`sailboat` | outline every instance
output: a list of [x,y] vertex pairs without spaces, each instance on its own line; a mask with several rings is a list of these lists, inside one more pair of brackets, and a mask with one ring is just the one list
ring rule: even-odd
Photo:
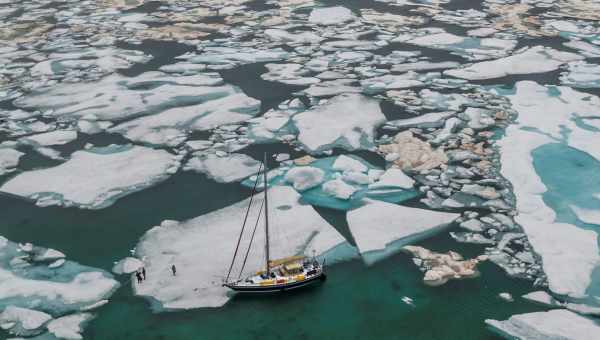
[[[260,166],[246,213],[240,234],[227,277],[222,285],[237,292],[258,293],[280,292],[295,289],[326,280],[326,276],[324,272],[324,264],[319,263],[314,256],[309,257],[302,255],[295,255],[284,258],[276,259],[270,259],[269,224],[268,197],[267,164],[267,157],[265,153],[264,159]],[[263,169],[263,188],[264,200],[244,258],[240,275],[237,280],[230,280],[232,269],[237,256],[248,216],[260,177],[261,169]],[[260,268],[255,274],[244,278],[240,278],[247,260],[261,214],[264,212],[265,252],[265,263],[264,268]]]

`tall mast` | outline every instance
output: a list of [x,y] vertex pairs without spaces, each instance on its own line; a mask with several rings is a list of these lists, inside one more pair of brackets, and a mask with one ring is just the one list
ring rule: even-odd
[[265,218],[265,232],[266,240],[265,244],[266,262],[266,270],[267,276],[270,276],[270,266],[269,262],[270,258],[269,252],[270,248],[269,243],[269,233],[268,210],[268,193],[267,195],[268,190],[267,173],[268,169],[267,164],[267,154],[265,151],[264,156],[264,174],[263,172],[264,178],[264,196]]

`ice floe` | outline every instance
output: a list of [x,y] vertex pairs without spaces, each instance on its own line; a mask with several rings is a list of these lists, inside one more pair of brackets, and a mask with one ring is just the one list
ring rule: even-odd
[[200,154],[189,159],[183,170],[191,170],[206,174],[208,178],[214,179],[216,182],[224,183],[240,181],[258,172],[260,162],[244,154],[229,154],[222,157],[212,153]]
[[358,149],[368,149],[373,147],[373,140],[376,128],[384,123],[386,119],[380,109],[378,101],[358,94],[343,94],[333,98],[322,104],[293,116],[293,123],[299,132],[298,140],[308,152],[317,154],[337,147],[351,151]]
[[39,205],[75,205],[82,208],[99,209],[110,205],[118,198],[153,185],[169,177],[179,166],[179,162],[175,156],[166,151],[137,146],[111,146],[103,148],[97,148],[78,151],[72,154],[70,159],[61,165],[49,168],[24,172],[6,182],[0,187],[0,191],[20,196],[34,200]]
[[[236,204],[184,222],[165,221],[162,225],[151,229],[143,236],[136,248],[136,256],[143,259],[149,277],[142,283],[134,287],[136,295],[151,297],[155,310],[171,310],[221,306],[229,300],[228,290],[221,286],[222,279],[226,277],[240,229],[248,203],[248,199]],[[304,205],[299,202],[300,196],[293,188],[284,186],[269,187],[270,225],[273,230],[271,241],[271,258],[278,258],[293,255],[288,253],[312,255],[314,250],[316,254],[326,256],[345,243],[344,238],[331,226],[309,205]],[[254,271],[264,266],[264,258],[257,244],[264,244],[264,233],[257,232],[254,239],[254,244],[246,266],[246,271]],[[261,194],[254,198],[253,208],[248,221],[255,221],[263,200]],[[250,235],[246,235],[242,240],[242,250],[247,247]],[[173,264],[177,266],[177,276],[173,276],[170,271]],[[240,264],[235,264],[233,275],[237,278]]]
[[[597,138],[594,132],[579,128],[573,121],[574,115],[594,115],[600,102],[597,97],[575,91],[567,87],[545,87],[534,82],[524,81],[516,84],[514,93],[506,95],[519,115],[518,124],[509,126],[506,131],[506,135],[499,143],[502,149],[501,156],[502,164],[511,164],[503,167],[501,171],[505,178],[512,182],[518,213],[515,219],[523,228],[536,253],[541,256],[544,271],[547,276],[550,290],[555,293],[573,298],[583,298],[587,296],[588,287],[592,284],[592,272],[600,263],[600,258],[596,232],[589,230],[585,230],[569,223],[556,222],[556,214],[544,201],[542,196],[547,189],[533,165],[531,152],[541,146],[550,143],[565,143],[570,146],[586,152],[598,159],[600,155],[590,143]],[[570,130],[564,135],[565,128]]]
[[77,139],[77,132],[70,130],[58,130],[34,135],[21,138],[21,141],[25,143],[29,143],[34,145],[45,146],[63,145]]
[[544,312],[539,312],[513,315],[508,320],[502,321],[488,319],[484,322],[493,330],[504,337],[526,339],[566,339],[579,340],[590,339],[591,334],[598,334],[600,331],[600,326],[595,320],[581,316],[568,310],[557,309]]
[[0,176],[10,172],[14,171],[19,162],[19,159],[25,154],[12,148],[0,147]]
[[[0,319],[1,327],[14,335],[29,336],[40,334],[47,330],[54,333],[54,329],[64,328],[61,325],[63,318],[71,318],[82,310],[91,310],[105,303],[107,298],[118,288],[119,284],[110,274],[98,269],[84,266],[61,258],[62,264],[58,266],[53,266],[54,259],[65,256],[61,252],[28,244],[16,244],[0,236],[0,311]],[[71,333],[72,337],[57,335],[58,338],[81,339]],[[81,332],[80,328],[77,333]]]
[[366,263],[373,263],[398,251],[405,245],[416,242],[444,229],[457,218],[459,214],[444,212],[439,212],[402,206],[381,201],[367,200],[364,205],[348,212],[347,216],[349,228],[356,242],[358,249]]
[[461,255],[453,251],[446,253],[436,253],[422,247],[409,245],[401,248],[405,252],[410,254],[414,257],[413,260],[425,274],[423,280],[424,283],[431,286],[440,286],[452,279],[461,279],[477,277],[479,273],[476,268],[477,264],[488,259],[484,254],[474,259],[465,260]]
[[397,42],[402,42],[419,46],[448,50],[456,54],[464,57],[470,60],[480,60],[503,57],[507,55],[517,44],[517,40],[492,38],[485,38],[465,37],[446,32],[438,28],[428,28],[417,32],[417,36],[410,34],[401,34],[392,41]]
[[16,100],[15,105],[28,109],[51,110],[51,116],[80,118],[90,114],[94,115],[100,120],[118,120],[130,117],[153,113],[172,107],[202,103],[209,99],[221,98],[235,91],[231,86],[222,85],[222,80],[217,74],[203,74],[188,76],[173,77],[160,72],[147,72],[136,77],[130,78],[117,75],[111,75],[103,78],[97,82],[93,82],[72,84],[66,83],[38,88],[27,95]]
[[584,59],[582,57],[573,53],[559,51],[548,47],[539,46],[535,46],[507,57],[489,61],[479,62],[463,68],[455,69],[444,71],[445,75],[471,80],[478,80],[504,77],[510,75],[514,75],[538,73],[542,73],[556,70],[562,65],[568,62]]
[[348,9],[344,7],[338,6],[333,7],[316,8],[311,11],[308,21],[311,23],[322,25],[335,25],[344,23],[348,21],[351,21],[356,19],[355,15]]
[[600,87],[600,65],[587,63],[582,61],[574,62],[567,64],[568,72],[563,73],[560,78],[561,84],[578,88],[596,88]]

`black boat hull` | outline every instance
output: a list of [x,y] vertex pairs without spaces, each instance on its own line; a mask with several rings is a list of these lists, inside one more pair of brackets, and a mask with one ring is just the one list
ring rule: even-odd
[[262,286],[246,287],[242,286],[230,285],[226,284],[225,286],[239,293],[274,293],[287,291],[301,288],[318,283],[319,282],[325,281],[326,277],[325,273],[320,273],[320,275],[317,275],[309,279],[300,282],[296,282],[288,284],[284,284],[268,286]]

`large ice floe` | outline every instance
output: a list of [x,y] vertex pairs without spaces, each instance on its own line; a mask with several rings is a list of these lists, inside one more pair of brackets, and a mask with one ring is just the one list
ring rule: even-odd
[[293,116],[293,124],[299,130],[298,140],[306,151],[317,154],[335,148],[342,148],[350,151],[360,149],[367,149],[372,148],[375,129],[386,121],[385,117],[381,111],[378,101],[359,94],[343,94],[333,98],[322,104]]
[[444,71],[445,75],[471,80],[476,80],[498,78],[504,77],[510,75],[516,75],[538,73],[542,73],[556,70],[562,65],[568,62],[584,59],[582,57],[573,53],[559,51],[548,47],[536,46],[519,51],[508,57],[487,61],[477,63],[461,68]]
[[[513,90],[496,90],[509,98],[513,108],[518,112],[517,124],[509,126],[506,131],[506,136],[498,142],[501,147],[502,175],[513,184],[518,214],[515,219],[522,227],[535,251],[541,256],[550,289],[554,294],[573,299],[582,299],[588,303],[597,304],[589,292],[598,291],[590,288],[600,285],[593,277],[592,273],[600,264],[597,232],[558,219],[557,213],[544,198],[544,194],[549,190],[534,166],[532,152],[542,146],[554,143],[559,143],[584,152],[595,158],[600,160],[600,149],[596,146],[600,134],[592,129],[587,129],[577,123],[577,117],[597,116],[600,99],[592,95],[576,91],[568,87],[543,86],[531,81],[523,81],[517,83]],[[578,173],[573,173],[568,176],[582,177]],[[562,164],[548,164],[547,167],[560,166]]]
[[376,200],[367,200],[364,205],[348,212],[347,217],[349,227],[361,255],[366,263],[370,264],[398,252],[402,247],[430,236],[448,227],[460,215],[455,213],[433,211],[407,207]]
[[596,320],[582,316],[570,311],[561,309],[558,309],[545,312],[539,312],[513,315],[509,319],[504,321],[492,320],[489,319],[485,321],[489,328],[498,334],[508,338],[523,339],[555,339],[586,340],[594,338],[596,334],[600,334],[600,325]]
[[179,168],[179,161],[176,156],[166,151],[137,146],[114,146],[95,148],[74,152],[69,160],[64,163],[54,167],[24,172],[6,182],[0,187],[0,191],[24,197],[36,201],[36,204],[43,206],[52,205],[77,206],[82,208],[99,209],[110,205],[117,199],[128,194],[144,189],[167,178]]
[[[159,226],[150,229],[142,238],[136,248],[135,256],[143,260],[149,278],[142,283],[134,286],[135,294],[149,298],[155,310],[172,310],[222,306],[231,297],[227,294],[228,289],[221,286],[222,281],[226,276],[231,263],[235,246],[249,201],[247,199],[233,205],[184,222],[166,221]],[[351,249],[343,237],[316,212],[311,206],[300,203],[300,196],[292,187],[280,186],[269,187],[269,214],[271,258],[279,258],[295,254],[318,255],[333,259],[346,250]],[[257,229],[243,275],[260,269],[264,264],[264,232]],[[263,204],[262,195],[257,195],[253,201],[248,221],[257,221],[259,207]],[[251,236],[250,232],[245,232],[239,249],[247,249]],[[237,260],[231,277],[236,278],[239,274],[242,260]],[[177,267],[177,276],[173,276],[170,272],[171,264]]]
[[[51,332],[56,338],[67,339],[82,339],[79,325],[90,319],[93,314],[85,312],[103,305],[119,285],[110,274],[101,270],[80,265],[65,259],[65,255],[56,250],[35,246],[29,243],[23,244],[16,244],[0,236],[0,327],[14,335],[21,336],[33,336],[41,334],[48,337]],[[79,320],[76,324],[72,321],[65,322],[70,319]]]

